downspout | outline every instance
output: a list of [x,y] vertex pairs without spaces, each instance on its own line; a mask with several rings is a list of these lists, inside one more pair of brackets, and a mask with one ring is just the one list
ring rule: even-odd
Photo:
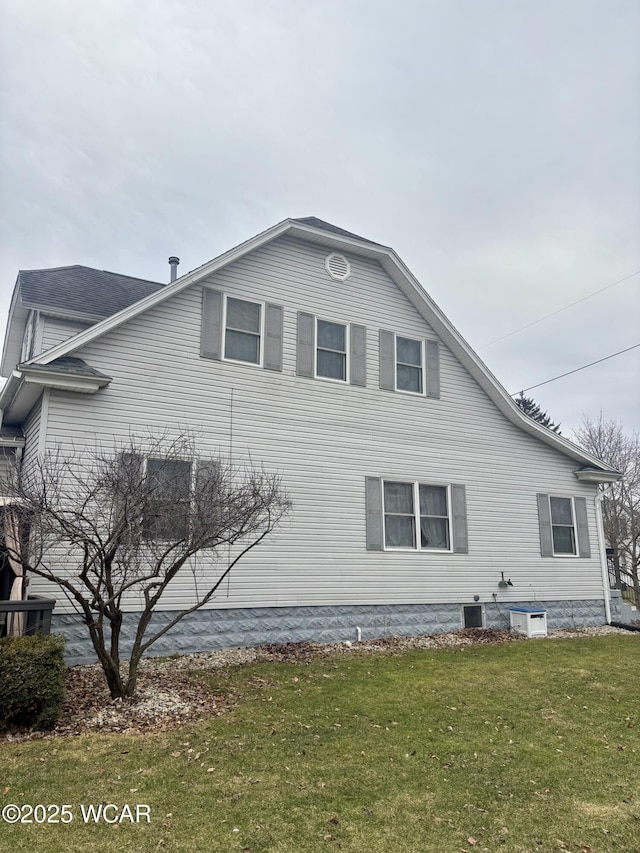
[[609,484],[605,489],[597,493],[594,500],[595,508],[598,539],[605,606],[605,613],[607,625],[611,623],[610,589],[609,584],[608,568],[606,554],[604,528],[602,512],[602,501],[612,489],[613,484]]

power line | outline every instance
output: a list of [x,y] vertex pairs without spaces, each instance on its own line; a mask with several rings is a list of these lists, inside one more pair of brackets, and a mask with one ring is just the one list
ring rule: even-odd
[[580,367],[562,374],[553,378],[524,389],[511,395],[513,397],[516,393],[523,394],[526,392],[550,383],[585,369],[632,350],[640,346],[640,343],[637,344],[612,354]]
[[531,327],[593,297],[611,288],[640,274],[640,269],[633,273],[612,283],[565,306],[517,329],[490,342],[477,348],[484,349]]

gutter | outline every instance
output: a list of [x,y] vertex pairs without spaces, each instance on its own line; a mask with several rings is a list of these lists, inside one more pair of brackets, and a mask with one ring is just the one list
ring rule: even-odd
[[594,500],[599,547],[601,567],[605,607],[606,624],[611,624],[611,617],[610,594],[608,568],[606,554],[604,528],[602,512],[602,501],[612,489],[613,485],[612,483],[608,487],[596,494]]

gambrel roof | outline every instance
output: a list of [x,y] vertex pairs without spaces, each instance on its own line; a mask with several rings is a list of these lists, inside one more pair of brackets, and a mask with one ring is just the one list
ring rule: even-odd
[[[124,280],[141,282],[141,287],[149,287],[149,292],[133,303],[124,305],[114,313],[29,361],[24,368],[46,365],[73,354],[82,347],[209,276],[278,238],[286,236],[317,244],[334,251],[368,258],[378,262],[400,290],[508,420],[521,429],[578,462],[588,470],[592,479],[599,475],[601,481],[618,479],[618,475],[600,461],[566,439],[547,429],[524,414],[496,378],[442,312],[392,248],[375,243],[313,217],[286,219],[166,285],[119,277]],[[0,408],[6,408],[19,392],[21,374],[19,370],[14,373],[0,395]]]

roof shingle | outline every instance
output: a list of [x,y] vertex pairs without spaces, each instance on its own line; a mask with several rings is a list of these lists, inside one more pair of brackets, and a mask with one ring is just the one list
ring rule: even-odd
[[98,318],[106,318],[164,287],[164,284],[78,265],[48,269],[34,270],[20,270],[19,275],[20,297],[24,307],[38,307],[66,313],[87,315]]
[[316,217],[315,216],[293,219],[292,221],[307,225],[332,233],[351,238],[356,239],[362,242],[377,246],[381,246],[383,244],[376,243],[351,232],[345,230]]

